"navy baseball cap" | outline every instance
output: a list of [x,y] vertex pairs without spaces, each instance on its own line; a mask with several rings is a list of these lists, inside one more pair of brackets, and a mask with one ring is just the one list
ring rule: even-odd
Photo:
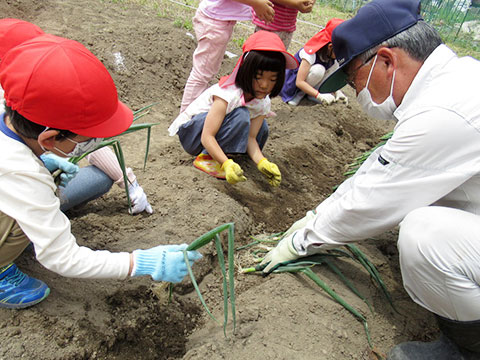
[[319,91],[322,93],[328,93],[333,92],[345,86],[346,84],[347,75],[344,70],[346,66],[357,56],[378,45],[390,38],[416,24],[419,20],[423,20],[420,14],[420,0],[373,0],[360,8],[354,17],[340,24],[333,30],[332,37],[333,49],[339,66],[338,69],[325,79],[320,86]]

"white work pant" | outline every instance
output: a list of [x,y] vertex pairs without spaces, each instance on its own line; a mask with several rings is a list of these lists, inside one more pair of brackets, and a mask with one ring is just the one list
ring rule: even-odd
[[480,320],[480,216],[457,209],[437,206],[430,206],[417,209],[409,213],[400,224],[400,230],[398,245],[402,275],[405,289],[414,301],[431,312],[449,319],[460,321],[469,321]]

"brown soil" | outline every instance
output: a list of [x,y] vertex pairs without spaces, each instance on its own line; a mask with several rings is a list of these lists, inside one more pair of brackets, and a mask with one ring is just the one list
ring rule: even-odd
[[[0,5],[0,14],[34,22],[47,32],[80,41],[104,62],[116,82],[121,99],[134,110],[158,101],[144,121],[160,123],[152,129],[152,142],[147,167],[142,171],[146,134],[137,133],[120,138],[128,164],[134,169],[155,211],[153,215],[128,216],[124,192],[115,187],[104,197],[70,213],[72,229],[80,244],[96,249],[120,251],[151,247],[158,244],[188,243],[209,230],[225,222],[235,222],[235,240],[237,246],[248,244],[252,237],[283,231],[332,192],[332,187],[342,181],[345,165],[361,153],[377,143],[380,136],[391,130],[391,124],[373,121],[362,114],[349,88],[345,90],[350,99],[350,105],[334,104],[328,107],[304,102],[294,108],[273,98],[273,109],[278,115],[269,119],[271,135],[263,152],[281,168],[283,180],[279,188],[272,189],[248,159],[239,159],[249,181],[234,186],[206,175],[192,167],[192,157],[183,151],[176,137],[169,137],[166,130],[178,112],[183,87],[189,74],[195,42],[183,29],[174,26],[174,18],[159,17],[151,6],[118,1],[60,0],[4,0]],[[309,280],[301,275],[277,274],[266,277],[236,273],[236,286],[238,321],[236,333],[232,334],[230,324],[225,338],[222,327],[207,317],[194,292],[189,279],[174,287],[172,302],[166,302],[164,290],[147,278],[122,281],[100,280],[94,281],[64,278],[46,270],[36,261],[33,253],[27,251],[17,263],[26,272],[47,282],[51,288],[51,295],[37,306],[20,311],[0,311],[1,359],[353,359],[373,359],[362,324]],[[430,315],[411,301],[403,289],[395,244],[396,230],[358,244],[378,268],[400,313],[394,311],[363,269],[348,261],[339,261],[340,267],[372,304],[373,312],[324,267],[314,270],[336,291],[366,316],[375,348],[385,354],[393,345],[407,339],[426,340],[436,337],[437,329]],[[218,318],[222,318],[221,276],[218,269],[215,248],[209,245],[201,250],[204,256],[194,269],[206,300]],[[237,252],[237,268],[251,266],[253,262],[248,249]],[[229,73],[237,59],[226,58],[219,75]],[[229,51],[238,54],[241,49],[232,41]],[[115,52],[123,56],[123,65],[115,64]]]

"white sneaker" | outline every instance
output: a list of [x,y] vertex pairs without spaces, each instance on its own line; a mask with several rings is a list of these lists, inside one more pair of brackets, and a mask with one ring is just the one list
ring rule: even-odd
[[298,105],[305,95],[305,93],[301,91],[299,91],[291,100],[287,102],[289,105],[296,106]]

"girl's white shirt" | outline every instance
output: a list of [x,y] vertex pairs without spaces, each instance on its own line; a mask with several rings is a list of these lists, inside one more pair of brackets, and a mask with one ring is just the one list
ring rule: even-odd
[[215,96],[220,98],[227,102],[227,107],[226,114],[227,114],[239,107],[245,107],[249,110],[251,119],[259,116],[266,115],[270,112],[271,105],[271,101],[268,95],[263,99],[254,99],[245,104],[243,91],[235,85],[232,85],[225,88],[220,87],[217,83],[206,90],[196,99],[173,121],[168,130],[170,136],[174,136],[182,125],[188,122],[196,115],[203,113],[208,112],[212,106],[214,97]]

